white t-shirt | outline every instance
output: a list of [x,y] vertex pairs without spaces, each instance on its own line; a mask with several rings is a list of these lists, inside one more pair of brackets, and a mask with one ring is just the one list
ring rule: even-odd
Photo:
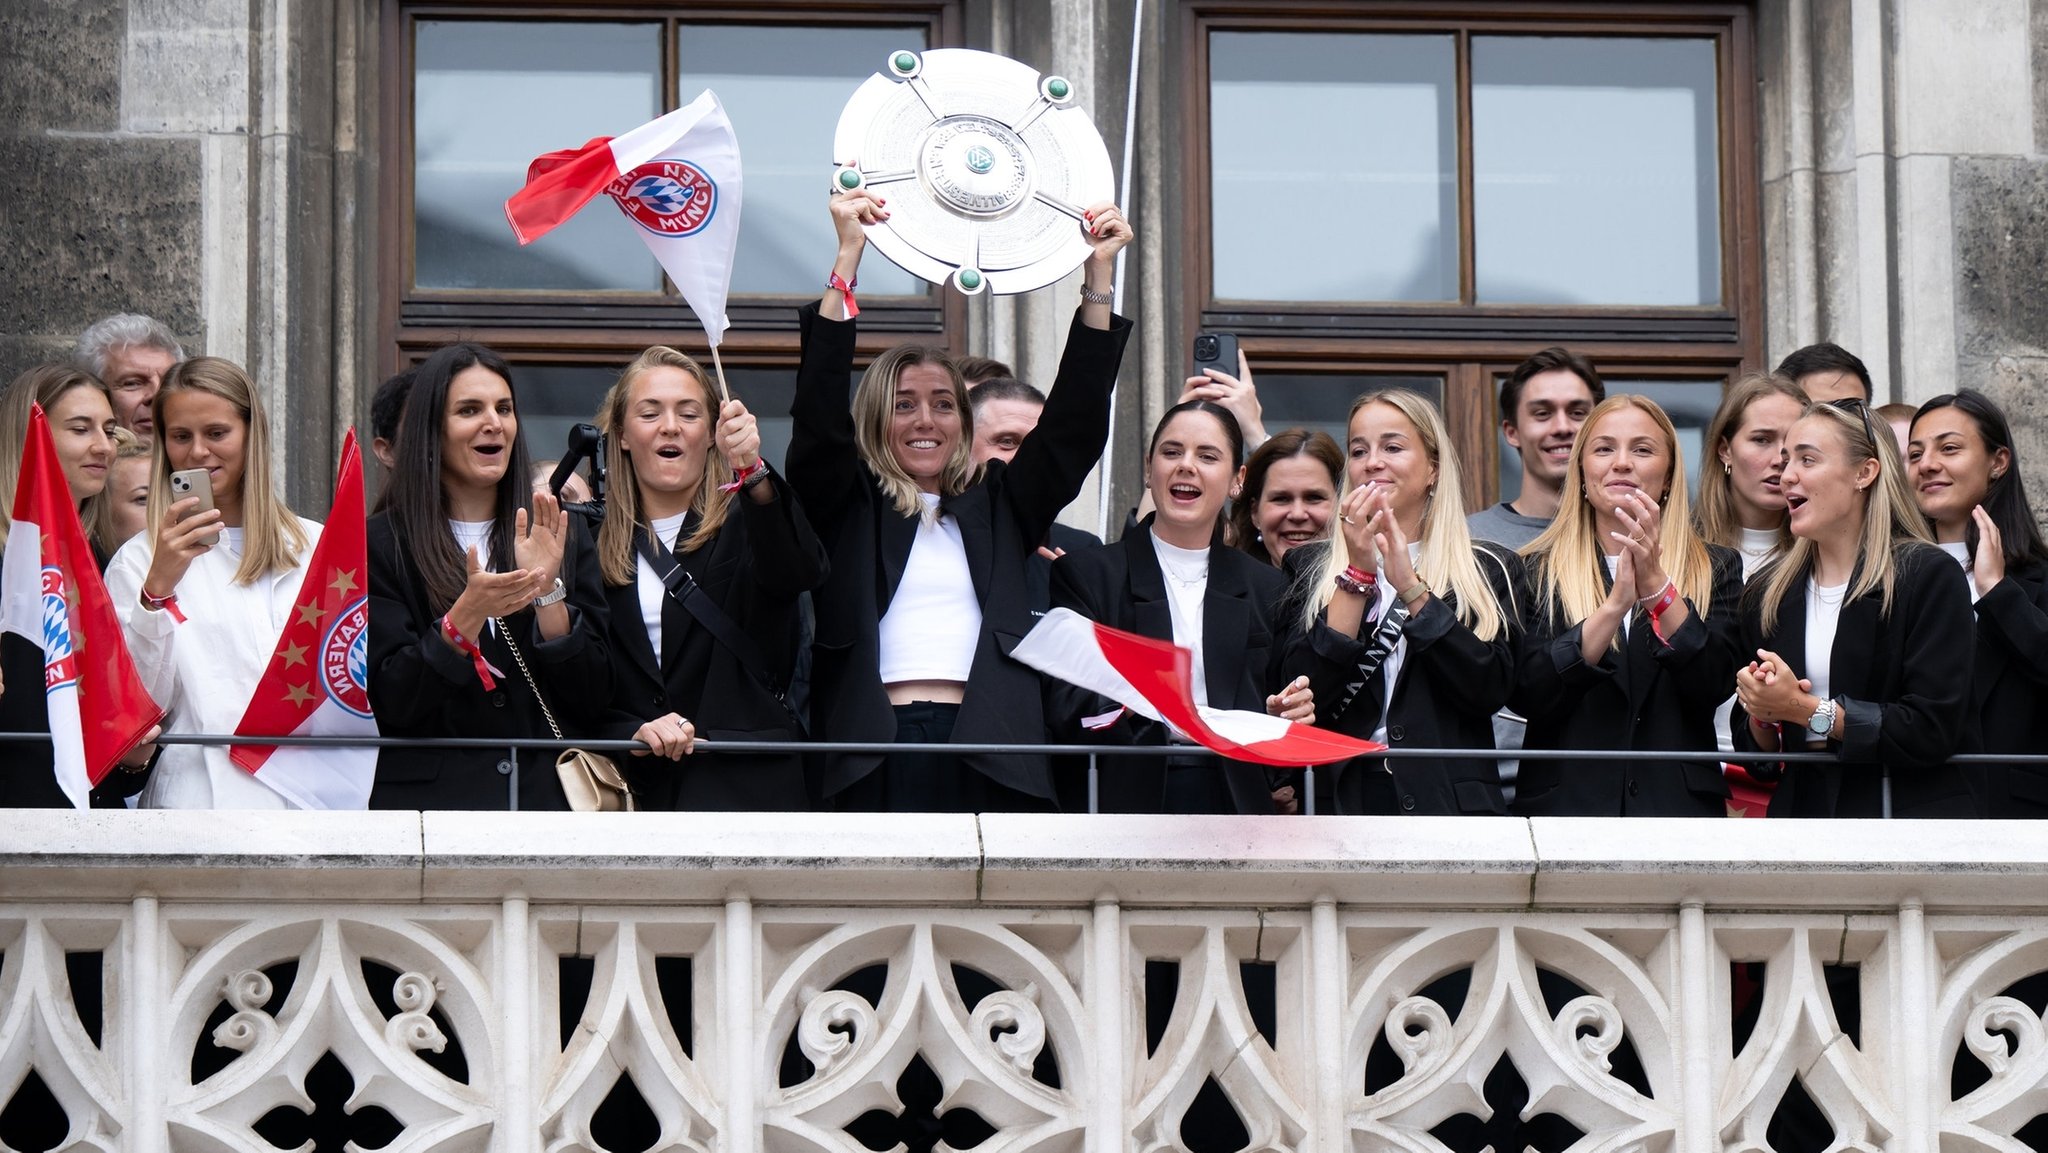
[[1808,613],[1806,633],[1806,677],[1811,683],[1813,695],[1822,700],[1830,700],[1831,661],[1832,647],[1838,631],[1839,618],[1849,585],[1821,586],[1810,576],[1807,589]]
[[[663,652],[662,613],[668,593],[660,577],[645,558],[636,556],[636,588],[644,625],[658,666]],[[672,552],[681,527],[690,514],[688,510],[673,516],[654,519],[650,523],[655,541],[662,550]]]
[[1956,560],[1962,568],[1970,589],[1973,604],[1979,599],[1980,595],[1974,573],[1974,567],[1966,543],[1962,542],[1941,543],[1937,546]]
[[1209,566],[1209,549],[1190,550],[1169,544],[1154,534],[1152,541],[1166,585],[1174,643],[1189,649],[1192,655],[1191,675],[1194,701],[1198,705],[1209,705],[1203,649],[1203,610]]
[[1767,560],[1778,547],[1780,536],[1778,530],[1741,528],[1738,549],[1742,559],[1742,576],[1745,581]]
[[[495,522],[494,518],[478,522],[463,521],[452,518],[447,522],[459,551],[467,555],[481,553],[481,561],[486,572],[495,572],[494,561],[488,549],[488,540]],[[486,618],[484,628],[495,636],[496,625],[494,619]],[[469,561],[464,556],[463,571],[467,574]]]
[[[1408,646],[1404,632],[1397,640],[1382,665],[1382,706],[1379,721],[1370,739],[1381,744],[1386,744],[1387,722],[1393,694],[1403,667]],[[1386,613],[1392,608],[1399,590],[1394,589],[1387,577],[1383,559],[1378,566],[1375,599],[1370,615],[1377,631],[1377,622],[1384,621]],[[1418,561],[1421,548],[1420,542],[1410,542],[1407,546],[1411,568]]]
[[[1624,615],[1621,624],[1621,634],[1624,644],[1630,639],[1630,628],[1635,610],[1632,606]],[[1604,560],[1610,581],[1615,578],[1618,568],[1619,554],[1606,556]]]
[[[949,513],[922,517],[897,590],[879,624],[880,672],[884,685],[919,680],[967,682],[983,619],[958,522]],[[919,493],[929,512],[938,508],[938,494]]]

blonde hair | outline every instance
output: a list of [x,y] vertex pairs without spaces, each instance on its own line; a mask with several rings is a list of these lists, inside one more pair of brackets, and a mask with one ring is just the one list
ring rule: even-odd
[[240,499],[243,523],[243,554],[233,582],[247,587],[266,575],[294,567],[310,542],[298,519],[272,485],[268,424],[253,381],[241,367],[223,358],[202,356],[178,362],[166,375],[151,407],[156,430],[147,517],[150,526],[161,525],[173,498],[169,485],[172,468],[168,457],[169,425],[164,415],[170,398],[181,393],[196,392],[215,396],[232,404],[245,425]]
[[863,374],[852,399],[852,413],[857,450],[877,481],[877,485],[900,515],[922,517],[927,513],[916,482],[902,468],[890,446],[894,395],[904,369],[925,364],[943,369],[951,381],[962,430],[942,471],[938,490],[948,496],[964,491],[978,475],[972,459],[973,430],[972,411],[965,384],[955,364],[944,350],[922,345],[899,345],[880,354]]
[[[1398,388],[1375,391],[1356,398],[1347,413],[1346,426],[1366,407],[1379,402],[1397,410],[1415,427],[1423,450],[1437,471],[1436,486],[1424,507],[1417,575],[1436,596],[1455,606],[1456,617],[1481,640],[1491,641],[1508,629],[1508,614],[1480,569],[1463,510],[1461,470],[1447,429],[1433,402],[1418,392]],[[1335,576],[1353,563],[1343,532],[1332,532],[1322,563],[1305,572],[1304,627],[1311,630],[1332,599]],[[1347,493],[1351,485],[1346,477],[1343,487]]]
[[[93,374],[68,364],[51,363],[32,367],[16,377],[0,398],[0,550],[5,548],[33,406],[40,405],[47,415],[61,397],[84,386],[98,390],[103,397],[108,395],[105,385]],[[89,534],[102,541],[112,538],[98,535],[97,527],[109,502],[106,487],[80,505],[81,523]]]
[[115,486],[120,463],[131,460],[149,460],[153,450],[151,442],[143,440],[126,428],[117,427],[114,431],[115,453],[100,499],[91,503],[93,511],[87,530],[102,547],[111,551],[123,543],[114,519],[122,498]]
[[[1840,436],[1854,468],[1871,459],[1877,460],[1880,472],[1866,492],[1857,571],[1846,599],[1853,600],[1881,589],[1881,616],[1888,616],[1893,603],[1897,572],[1895,546],[1907,542],[1933,543],[1904,478],[1901,460],[1890,427],[1879,420],[1874,430],[1870,422],[1875,419],[1868,406],[1856,401],[1861,413],[1843,407],[1844,402],[1808,404],[1800,419],[1823,418]],[[1761,601],[1761,622],[1766,633],[1775,629],[1781,604],[1795,582],[1809,574],[1818,548],[1813,540],[1796,536],[1784,555],[1753,584]]]
[[595,421],[605,436],[605,469],[614,482],[608,492],[596,547],[605,582],[616,587],[631,584],[636,578],[634,532],[647,523],[641,512],[642,503],[637,473],[622,436],[633,386],[650,371],[662,367],[678,369],[695,384],[704,400],[708,425],[705,468],[690,507],[700,518],[690,536],[681,542],[683,552],[695,551],[714,539],[729,511],[732,495],[719,487],[731,481],[731,471],[714,445],[719,406],[713,387],[700,365],[688,356],[668,346],[649,347],[627,366],[604,398]]
[[[1667,490],[1660,498],[1660,548],[1667,575],[1703,619],[1709,611],[1713,580],[1711,554],[1693,527],[1682,452],[1675,427],[1659,404],[1639,395],[1623,394],[1610,397],[1595,407],[1581,427],[1572,445],[1559,511],[1552,524],[1521,550],[1534,571],[1538,602],[1553,621],[1579,622],[1588,619],[1607,598],[1606,554],[1599,537],[1595,509],[1585,488],[1583,471],[1584,453],[1600,421],[1614,413],[1630,407],[1648,414],[1663,435],[1669,454]],[[1619,646],[1621,633],[1617,630],[1615,644]]]
[[[1724,444],[1732,447],[1751,405],[1772,394],[1794,400],[1804,409],[1807,397],[1790,378],[1772,373],[1750,373],[1736,382],[1720,405],[1706,429],[1702,444],[1709,459],[1703,462],[1695,519],[1699,534],[1706,542],[1734,547],[1741,541],[1741,526],[1735,507],[1732,476],[1728,470],[1716,473],[1711,466]],[[1774,553],[1781,553],[1791,542],[1787,520],[1781,514]]]

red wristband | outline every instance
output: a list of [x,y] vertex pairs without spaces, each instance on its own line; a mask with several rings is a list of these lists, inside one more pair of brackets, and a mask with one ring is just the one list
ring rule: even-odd
[[756,476],[765,471],[766,467],[765,460],[757,457],[756,461],[745,469],[735,474],[734,478],[731,482],[717,486],[720,491],[729,493],[738,491],[748,485]]
[[1340,589],[1362,596],[1371,596],[1378,577],[1375,573],[1365,571],[1352,564],[1334,577],[1335,582]]
[[1654,598],[1654,602],[1643,607],[1651,621],[1653,632],[1660,641],[1667,641],[1661,627],[1661,616],[1678,600],[1678,590],[1674,582],[1667,581],[1666,587]]
[[495,676],[505,675],[489,664],[476,643],[463,636],[453,623],[449,616],[444,615],[439,622],[440,632],[458,649],[469,656],[483,688],[488,692],[496,688]]
[[828,275],[827,288],[837,289],[843,293],[847,318],[852,319],[859,317],[859,309],[854,291],[858,283],[857,277],[850,282],[839,275],[835,270]]
[[179,607],[175,593],[159,598],[148,593],[145,587],[139,590],[141,603],[150,611],[167,611],[177,625],[185,623],[186,619]]

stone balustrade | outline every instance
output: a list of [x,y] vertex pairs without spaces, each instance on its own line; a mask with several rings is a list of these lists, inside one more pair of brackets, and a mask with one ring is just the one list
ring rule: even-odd
[[117,813],[5,812],[0,824],[0,1138],[31,1146],[134,1152],[340,1147],[422,1150],[848,1153],[892,1147],[1111,1153],[1493,1149],[2015,1151],[2048,1143],[2048,835],[2026,823],[983,816]]

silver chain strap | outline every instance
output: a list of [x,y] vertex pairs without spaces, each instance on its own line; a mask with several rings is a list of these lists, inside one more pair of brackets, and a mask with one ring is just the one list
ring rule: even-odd
[[517,667],[528,684],[554,737],[558,740],[564,739],[563,733],[523,658],[520,648],[513,640],[509,629],[502,618],[491,618],[492,623],[512,654]]

